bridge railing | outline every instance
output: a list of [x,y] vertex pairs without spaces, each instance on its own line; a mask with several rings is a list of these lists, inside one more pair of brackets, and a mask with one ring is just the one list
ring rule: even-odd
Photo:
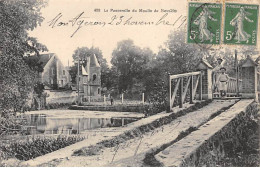
[[260,72],[257,72],[257,92],[260,93]]
[[[234,94],[240,92],[241,92],[242,88],[242,80],[240,79],[239,78],[237,83],[237,79],[232,77],[230,77],[228,82],[227,89],[227,94]],[[238,87],[237,89],[237,85],[238,83]]]
[[169,75],[169,92],[168,96],[169,106],[168,110],[171,111],[174,106],[179,105],[180,108],[182,108],[184,103],[190,101],[188,102],[193,103],[197,90],[198,88],[199,90],[199,99],[202,100],[202,73],[200,72],[190,72],[192,73],[187,73],[175,75]]

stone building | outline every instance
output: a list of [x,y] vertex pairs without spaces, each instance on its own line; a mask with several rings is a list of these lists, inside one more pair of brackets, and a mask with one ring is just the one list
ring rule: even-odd
[[[81,66],[80,70],[81,70],[80,74],[79,83],[79,88],[80,92],[84,94],[84,96],[101,96],[101,68],[99,63],[95,54],[91,55],[92,56],[87,57],[87,61]],[[77,80],[78,82],[78,79]]]
[[61,62],[57,55],[53,53],[49,53],[47,54],[42,54],[38,57],[34,56],[30,56],[28,59],[39,64],[40,64],[43,69],[40,73],[39,71],[39,77],[38,75],[39,82],[43,83],[45,85],[45,89],[55,89],[67,87],[70,87],[71,78],[69,72],[68,67],[65,67]]

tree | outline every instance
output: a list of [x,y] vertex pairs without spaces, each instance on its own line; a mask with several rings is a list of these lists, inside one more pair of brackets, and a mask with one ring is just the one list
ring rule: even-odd
[[[35,80],[36,74],[35,70],[32,70],[25,61],[26,55],[24,54],[30,53],[34,53],[39,56],[39,51],[48,50],[45,46],[38,43],[36,39],[28,35],[28,31],[32,30],[38,26],[44,19],[41,15],[40,9],[46,6],[47,2],[40,0],[2,0],[0,3],[0,40],[1,38],[0,45],[0,101],[1,115],[8,117],[10,112],[10,111],[15,112],[21,110],[27,100],[29,95],[33,88]],[[34,67],[32,63],[31,68]]]
[[111,63],[116,69],[118,76],[118,87],[119,93],[126,91],[127,89],[131,89],[133,85],[135,82],[134,80],[140,81],[143,75],[146,65],[154,55],[152,51],[148,48],[142,49],[139,47],[135,46],[132,40],[128,39],[129,40],[124,40],[120,42],[117,44],[117,48],[113,50]]

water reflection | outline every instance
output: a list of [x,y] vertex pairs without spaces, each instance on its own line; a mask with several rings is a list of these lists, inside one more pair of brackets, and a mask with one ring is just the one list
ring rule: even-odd
[[120,127],[140,119],[140,118],[108,118],[61,118],[49,117],[44,114],[32,114],[25,117],[29,124],[28,131],[31,135],[36,134],[77,134],[85,130],[96,129],[96,128],[115,127]]

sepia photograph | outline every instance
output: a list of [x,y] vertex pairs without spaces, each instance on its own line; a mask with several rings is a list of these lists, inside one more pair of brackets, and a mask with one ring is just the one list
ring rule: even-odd
[[0,0],[0,167],[122,167],[260,167],[260,31],[259,10],[260,0],[107,0]]

